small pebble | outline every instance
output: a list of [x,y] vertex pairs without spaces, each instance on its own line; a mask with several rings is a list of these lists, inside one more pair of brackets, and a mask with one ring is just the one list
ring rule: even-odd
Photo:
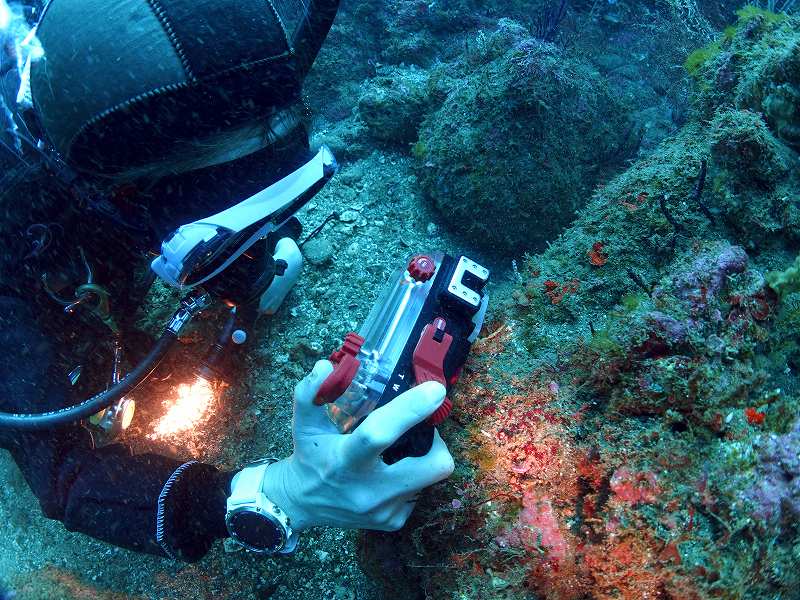
[[348,223],[354,222],[358,219],[359,215],[356,211],[349,209],[344,211],[340,214],[339,219],[341,222]]
[[324,238],[318,238],[308,241],[303,247],[303,254],[308,261],[312,264],[318,266],[322,265],[330,261],[334,253],[334,248],[330,241]]
[[316,550],[315,552],[318,558],[321,562],[326,562],[329,558],[330,554],[326,551],[322,550]]

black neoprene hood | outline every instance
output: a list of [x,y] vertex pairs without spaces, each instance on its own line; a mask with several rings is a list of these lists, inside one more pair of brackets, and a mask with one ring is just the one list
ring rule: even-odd
[[37,32],[45,57],[31,66],[32,95],[40,123],[54,148],[76,169],[110,175],[169,158],[182,141],[206,139],[269,116],[275,109],[299,101],[301,78],[292,44],[292,33],[271,0],[116,0],[51,0],[42,16]]

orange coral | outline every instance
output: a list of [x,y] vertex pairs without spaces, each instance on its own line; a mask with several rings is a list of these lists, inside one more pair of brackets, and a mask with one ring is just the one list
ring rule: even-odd
[[545,294],[550,298],[552,304],[559,304],[567,294],[574,293],[579,289],[580,283],[577,279],[574,278],[562,284],[560,284],[553,280],[548,280],[544,281]]
[[630,533],[617,538],[610,538],[606,544],[591,546],[584,557],[595,583],[595,597],[610,598],[619,598],[627,600],[640,600],[644,598],[662,598],[661,590],[664,582],[656,566],[657,562],[653,546],[647,543],[643,537],[634,533]]
[[610,482],[611,489],[621,501],[634,505],[641,503],[654,503],[661,491],[658,485],[655,474],[651,471],[639,472],[632,472],[626,467],[621,467],[613,473]]
[[754,425],[763,425],[765,418],[765,413],[757,411],[754,407],[747,407],[744,412],[747,420],[749,424]]
[[[597,448],[581,448],[570,435],[571,417],[557,413],[555,398],[571,393],[568,387],[549,386],[547,377],[530,380],[510,379],[518,393],[510,394],[488,393],[485,373],[471,372],[463,383],[474,402],[472,408],[464,417],[470,424],[472,442],[465,449],[478,468],[475,485],[490,498],[472,506],[474,525],[469,540],[489,534],[484,550],[472,550],[452,556],[449,564],[464,571],[490,571],[516,587],[521,568],[524,574],[523,586],[544,600],[577,600],[590,597],[596,600],[617,600],[666,597],[696,600],[701,598],[691,580],[683,575],[685,568],[678,546],[682,538],[660,540],[637,514],[637,506],[658,501],[662,489],[651,471],[636,472],[624,466],[615,471],[609,483],[612,493],[610,504],[601,492],[609,472]],[[469,510],[470,501],[466,500],[464,510]]]
[[604,244],[601,242],[595,242],[592,247],[587,253],[588,254],[590,263],[594,266],[600,267],[606,264],[608,260],[608,255],[604,251]]

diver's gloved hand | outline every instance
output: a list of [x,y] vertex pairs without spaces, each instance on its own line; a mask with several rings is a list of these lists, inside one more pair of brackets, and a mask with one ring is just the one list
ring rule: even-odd
[[299,531],[312,526],[327,526],[395,531],[401,528],[413,510],[416,497],[420,490],[449,476],[454,468],[453,459],[437,431],[431,449],[424,457],[407,457],[392,465],[385,464],[379,455],[408,429],[431,415],[445,399],[445,387],[435,382],[423,383],[402,394],[386,405],[372,412],[351,434],[342,435],[328,418],[324,407],[316,406],[313,401],[320,386],[333,369],[329,361],[318,361],[312,372],[295,388],[293,429],[294,453],[289,457],[271,465],[266,469],[263,487],[264,494],[288,514],[293,530]]

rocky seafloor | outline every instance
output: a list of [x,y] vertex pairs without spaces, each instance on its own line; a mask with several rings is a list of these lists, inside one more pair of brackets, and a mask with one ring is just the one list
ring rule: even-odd
[[[265,561],[220,544],[201,562],[191,566],[123,551],[69,532],[42,517],[15,467],[2,455],[0,584],[20,598],[256,598],[613,599],[800,598],[800,429],[798,395],[800,304],[800,174],[800,20],[788,14],[730,3],[660,2],[571,2],[560,17],[560,3],[383,0],[352,1],[345,4],[305,90],[314,115],[314,143],[328,143],[342,162],[338,176],[300,215],[308,231],[335,215],[307,246],[303,278],[279,314],[258,324],[257,340],[241,360],[240,381],[227,389],[216,412],[201,430],[165,441],[147,438],[157,407],[145,408],[126,439],[135,447],[197,457],[231,469],[256,456],[288,454],[291,388],[306,371],[364,319],[382,283],[410,254],[433,248],[467,254],[492,269],[490,316],[458,386],[454,416],[440,429],[458,465],[451,479],[430,489],[403,531],[387,535],[323,530],[308,533],[293,557]],[[148,391],[160,395],[203,348],[191,334]],[[159,287],[149,297],[144,327],[175,300]]]

